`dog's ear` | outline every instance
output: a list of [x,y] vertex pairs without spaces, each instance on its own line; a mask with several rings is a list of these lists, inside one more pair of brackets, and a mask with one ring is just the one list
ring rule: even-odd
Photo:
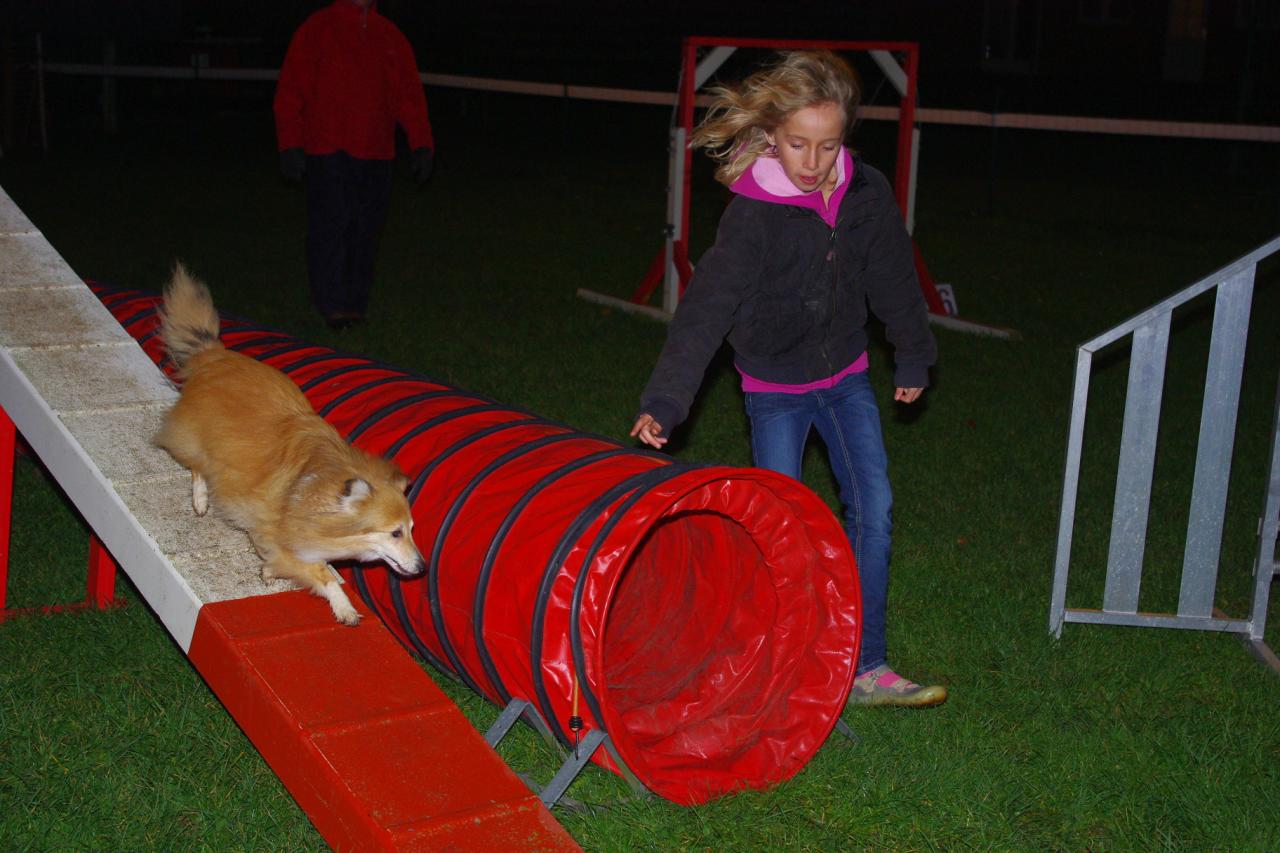
[[343,511],[350,512],[354,511],[356,505],[370,494],[371,488],[368,482],[360,478],[352,478],[345,481],[339,500],[340,507]]
[[390,486],[398,492],[405,492],[410,482],[410,481],[398,465],[392,461],[377,457],[376,461],[381,463],[379,474],[385,477]]

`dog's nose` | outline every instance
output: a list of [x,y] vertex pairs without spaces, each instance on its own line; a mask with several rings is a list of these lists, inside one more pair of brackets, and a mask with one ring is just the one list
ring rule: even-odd
[[424,573],[426,566],[425,560],[419,555],[415,561],[409,566],[407,574],[414,576]]

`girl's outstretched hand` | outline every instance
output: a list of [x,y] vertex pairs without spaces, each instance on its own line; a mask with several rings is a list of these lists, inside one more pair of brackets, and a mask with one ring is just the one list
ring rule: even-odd
[[660,450],[667,442],[667,438],[661,435],[663,428],[651,415],[644,413],[639,416],[630,432],[631,437],[638,438],[641,442]]
[[907,388],[899,387],[895,390],[894,401],[909,404],[914,402],[920,397],[923,392],[923,388]]

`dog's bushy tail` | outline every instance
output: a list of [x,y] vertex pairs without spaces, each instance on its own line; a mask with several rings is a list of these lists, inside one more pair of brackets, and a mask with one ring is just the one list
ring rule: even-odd
[[193,356],[204,350],[223,347],[220,340],[220,320],[207,287],[200,281],[190,275],[181,263],[176,263],[171,280],[164,286],[160,333],[169,354],[181,372]]

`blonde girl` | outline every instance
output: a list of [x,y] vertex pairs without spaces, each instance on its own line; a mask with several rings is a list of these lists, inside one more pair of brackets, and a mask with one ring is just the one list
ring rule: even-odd
[[895,673],[888,663],[885,632],[890,553],[892,496],[877,404],[867,374],[867,305],[883,323],[894,352],[896,402],[915,403],[925,390],[937,352],[914,267],[913,249],[887,179],[844,146],[861,95],[857,77],[846,61],[829,51],[793,51],[739,84],[713,90],[714,103],[690,140],[718,162],[716,177],[735,194],[721,218],[715,244],[704,254],[669,329],[667,341],[641,397],[641,409],[630,435],[658,449],[687,415],[711,357],[727,338],[742,382],[755,464],[800,479],[804,445],[812,429],[823,439],[839,488],[845,528],[857,559],[863,596],[862,649],[849,704],[927,706],[946,701],[945,687],[917,684]]

